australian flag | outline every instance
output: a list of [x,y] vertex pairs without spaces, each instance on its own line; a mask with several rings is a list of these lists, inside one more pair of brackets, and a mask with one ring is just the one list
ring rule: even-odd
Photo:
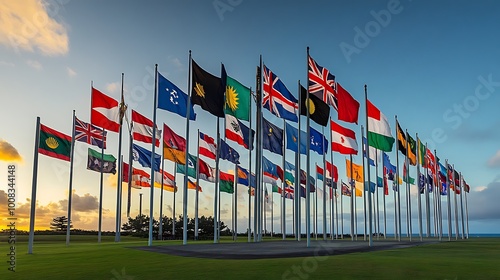
[[97,146],[100,148],[106,148],[106,132],[96,126],[82,121],[75,117],[75,136],[74,140],[78,141],[85,142],[92,145]]
[[264,65],[263,82],[263,91],[262,106],[278,117],[289,120],[294,122],[298,122],[297,112],[298,110],[298,101],[290,92],[279,78],[271,71]]

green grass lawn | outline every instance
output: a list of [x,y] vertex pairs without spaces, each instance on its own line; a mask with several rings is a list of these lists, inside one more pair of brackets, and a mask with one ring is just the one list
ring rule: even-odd
[[[313,257],[303,258],[268,259],[254,260],[222,260],[180,257],[131,249],[130,247],[147,245],[147,240],[128,237],[123,237],[120,243],[113,242],[114,236],[104,236],[102,244],[97,244],[95,236],[72,236],[70,247],[65,245],[65,236],[35,236],[34,254],[28,256],[26,237],[19,236],[17,246],[16,273],[8,271],[7,255],[8,249],[6,239],[1,237],[1,260],[0,279],[190,279],[354,279],[500,279],[500,238],[473,238],[463,241],[444,242],[439,244],[425,245],[412,248],[322,257],[318,259]],[[168,244],[180,244],[180,241],[155,241],[153,245]],[[239,237],[239,241],[246,241],[246,238]],[[233,242],[227,239],[223,242]]]

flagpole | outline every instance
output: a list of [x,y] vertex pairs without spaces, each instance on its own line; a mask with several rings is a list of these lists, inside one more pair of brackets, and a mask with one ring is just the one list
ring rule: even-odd
[[274,217],[274,198],[273,193],[271,188],[271,195],[270,193],[271,199],[271,230],[270,234],[271,238],[273,237],[273,233]]
[[74,151],[75,139],[75,110],[73,110],[72,121],[72,129],[70,159],[70,166],[69,183],[68,204],[68,222],[66,232],[66,246],[69,246],[70,242],[71,221],[72,197],[73,188],[72,184],[73,180]]
[[[175,231],[176,217],[175,213],[176,205],[176,200],[175,202],[176,197],[176,193],[178,189],[177,186],[176,179],[177,175],[176,174],[177,166],[177,162],[175,162],[174,165],[174,181],[176,185],[175,186],[173,196],[172,215],[172,235],[175,240],[176,236]],[[187,167],[187,161],[185,167],[186,169]],[[198,187],[198,183],[197,181],[197,185]]]
[[[199,215],[199,194],[198,185],[199,181],[198,177],[199,163],[199,157],[200,137],[200,131],[198,128],[197,133],[197,153],[196,170],[195,175],[196,173],[196,180],[195,207],[195,223],[194,240],[198,240],[199,219],[198,217]],[[185,167],[188,168],[188,166],[187,161]]]
[[[133,122],[131,122],[131,127],[129,133],[130,138],[129,143],[129,171],[128,175],[127,202],[127,217],[130,217],[131,199],[131,193],[133,166],[132,168],[133,162],[133,156],[132,158],[133,150],[133,137],[132,132]],[[102,155],[104,155],[103,153],[102,151]]]
[[[411,204],[410,184],[410,180],[409,159],[408,155],[410,152],[409,141],[406,141],[406,145],[407,155],[405,161],[406,161],[407,169],[407,183],[406,181],[407,189],[407,195],[406,193],[407,201],[407,212],[408,222],[407,220],[408,226],[408,230],[409,240],[412,241],[412,225]],[[409,139],[408,131],[407,130],[405,131],[406,135],[406,139]]]
[[350,154],[350,170],[351,178],[347,178],[351,181],[349,182],[351,189],[351,235],[351,241],[354,241],[354,232],[355,218],[354,205],[356,192],[355,191],[355,183],[353,177],[353,171],[352,154]]
[[217,145],[216,150],[217,154],[216,155],[216,177],[215,188],[217,193],[216,194],[214,200],[214,204],[215,202],[217,206],[215,210],[217,211],[216,218],[217,216],[217,224],[216,231],[217,243],[219,243],[220,239],[220,225],[221,217],[220,219],[221,202],[220,200],[221,194],[219,182],[220,174],[219,176],[220,168],[220,156],[219,158],[220,150],[220,126],[219,117],[217,117]]
[[[397,144],[396,151],[396,177],[397,195],[397,206],[398,212],[397,210],[398,216],[398,241],[401,241],[401,234],[402,236],[401,229],[401,206],[400,199],[401,197],[400,192],[399,177],[400,179],[399,172],[399,141],[396,141],[396,146]],[[397,114],[395,117],[396,127],[396,129],[398,129],[397,124],[398,126],[397,118]]]
[[28,250],[28,254],[33,254],[34,232],[35,219],[36,201],[37,182],[38,166],[38,151],[39,147],[40,129],[40,117],[37,117],[36,122],[35,142],[34,145],[33,169],[32,186],[30,212],[30,226],[29,235]]
[[[158,64],[155,64],[155,83],[154,92],[153,115],[153,138],[151,152],[151,173],[150,196],[149,227],[148,246],[152,246],[153,234],[153,222],[154,194],[155,162],[155,155],[156,133],[156,118],[157,96],[157,88]],[[186,118],[189,119],[189,117]]]
[[[376,230],[377,240],[379,240],[380,230],[380,216],[379,209],[380,211],[379,204],[379,194],[378,188],[379,190],[378,181],[378,155],[379,153],[376,149],[375,152],[375,161],[376,181],[376,217],[377,215],[376,224]],[[383,186],[383,182],[382,180],[382,184]]]
[[[333,188],[335,183],[337,187],[336,189],[335,187],[335,215],[332,214],[331,225],[332,238],[331,238],[333,241],[334,223],[333,216],[335,216],[336,229],[335,232],[335,239],[338,239],[339,226],[338,225],[338,203],[336,195],[337,194],[338,182],[334,182],[335,178],[334,169],[334,160],[333,151],[330,147],[330,159],[332,167],[332,170],[330,170],[332,179],[331,184],[331,188]],[[331,117],[329,122],[330,128],[330,143],[332,143],[331,122]],[[334,211],[334,200],[332,199],[331,213],[332,212]]]
[[441,192],[442,186],[440,179],[438,171],[439,172],[438,160],[436,150],[434,150],[435,166],[435,172],[436,178],[438,182],[439,190],[439,241],[441,241],[443,236],[442,214],[442,200],[441,195],[442,197],[442,190]]
[[[101,243],[102,223],[102,214],[103,194],[103,164],[101,164],[100,171],[100,178],[99,199],[99,208],[98,229],[98,243]],[[106,133],[105,129],[102,129],[102,136],[101,140],[102,140],[101,153],[101,157],[103,160],[104,156],[104,147],[105,141],[104,137]]]
[[[383,213],[384,225],[384,239],[387,239],[387,223],[386,206],[386,195],[385,191],[386,183],[385,183],[387,179],[385,177],[386,175],[384,170],[383,172],[383,185],[384,189],[383,198],[383,209],[384,215]],[[387,184],[387,189],[389,188],[388,185],[388,181]],[[384,168],[384,164],[382,164],[383,169]],[[387,191],[388,193],[388,190]]]
[[[341,193],[340,198],[341,196],[340,203],[340,207],[341,211],[340,216],[341,228],[340,226],[341,230],[341,239],[344,239],[344,233],[343,229],[344,231],[343,224],[343,201],[342,184],[342,180],[341,182]],[[338,227],[338,222],[337,225]],[[338,214],[338,211],[337,212]]]
[[[301,126],[301,116],[299,113],[298,120],[298,132],[297,139],[298,137],[297,144],[298,142],[297,150],[295,154],[295,188],[294,192],[295,204],[295,228],[296,240],[299,241],[301,240],[301,228],[300,213],[301,196],[300,173],[300,160]],[[300,81],[298,81],[298,96],[299,104],[301,104],[301,88]]]
[[[183,245],[187,245],[187,226],[188,222],[187,217],[188,191],[187,193],[188,179],[188,167],[189,145],[189,130],[191,111],[191,98],[192,88],[191,84],[192,76],[192,61],[191,50],[189,50],[189,59],[188,82],[188,95],[186,119],[186,146],[185,163],[183,193]],[[214,217],[214,224],[216,221],[216,217]]]
[[[282,196],[281,215],[282,239],[285,240],[286,238],[286,219],[285,214],[286,216],[286,211],[285,206],[286,208],[285,195],[285,174],[286,170],[285,166],[286,158],[285,160],[286,154],[286,140],[285,142],[286,137],[283,137],[283,145],[282,150],[283,154],[282,161],[283,174],[282,183],[282,193],[281,191]],[[286,135],[286,122],[284,118],[283,121],[283,135]]]
[[234,187],[234,235],[234,239],[236,242],[238,233],[237,230],[237,213],[238,215],[237,206],[237,202],[238,198],[237,194],[238,188],[238,181],[237,183],[238,175],[238,166],[239,165],[235,164]]
[[[327,240],[327,225],[326,220],[327,222],[326,209],[326,196],[327,194],[329,198],[329,193],[326,192],[326,147],[325,147],[323,139],[322,138],[323,158],[323,208],[323,240]],[[322,127],[322,133],[324,136],[324,127]],[[332,176],[332,183],[330,184],[333,184],[333,173]],[[333,236],[333,231],[332,234]]]
[[458,217],[459,213],[458,212],[457,193],[457,187],[455,175],[455,168],[453,164],[453,175],[454,193],[454,201],[455,219],[455,228],[456,230],[455,235],[455,239],[458,240],[459,234],[459,226]]
[[463,186],[463,179],[461,171],[459,177],[460,178],[459,185],[460,192],[461,218],[462,230],[461,235],[461,239],[464,239],[465,237],[465,224],[464,217],[463,198],[463,194],[464,190],[462,184]]
[[[160,204],[159,217],[160,215],[159,222],[159,229],[158,238],[159,240],[163,240],[163,208],[164,178],[164,153],[164,149],[162,149],[161,160],[162,161],[161,166],[161,187],[160,200]],[[153,142],[156,142],[156,134],[153,134]],[[174,193],[175,191],[175,185],[174,187]]]
[[452,230],[451,215],[451,209],[450,192],[451,188],[449,187],[451,186],[449,178],[448,164],[448,160],[447,159],[445,160],[446,166],[446,177],[447,193],[448,219],[448,241],[451,241]]
[[[363,179],[363,203],[364,231],[364,241],[366,241],[367,237],[367,208],[366,210],[367,204],[367,192],[366,180],[367,176],[365,174],[365,169],[366,171],[365,165],[365,161],[364,157],[367,156],[366,150],[368,149],[368,141],[367,139],[366,147],[364,147],[365,152],[364,150],[365,155],[362,156]],[[363,125],[361,125],[361,129],[362,139],[364,138],[364,130]],[[371,192],[370,187],[368,182],[368,192]]]
[[[121,199],[122,193],[121,182],[122,166],[118,166],[117,187],[117,199],[116,214],[115,237],[115,242],[120,242],[121,234]],[[121,101],[119,105],[119,124],[118,157],[116,158],[120,159],[121,155],[122,143],[122,132],[123,116],[125,112],[126,108],[124,101],[123,95],[124,79],[124,73],[122,73],[121,78]]]
[[[466,238],[469,239],[469,220],[468,207],[467,198],[467,194],[468,190],[464,195],[465,195],[465,202],[466,218]],[[469,188],[468,189],[470,192]]]
[[318,222],[318,189],[316,181],[315,184],[315,188],[314,212],[314,235],[316,240],[317,240]]
[[[251,153],[253,144],[252,133],[252,119],[251,106],[252,102],[250,102],[249,107],[250,105],[249,114],[249,143],[250,143],[248,148],[249,152],[248,171],[249,169],[248,176],[249,183],[248,188],[249,188],[248,197],[248,242],[251,242],[251,231],[252,233],[251,226],[251,198],[252,166],[252,159],[251,161],[252,156]],[[252,94],[252,91],[250,87],[250,94]]]
[[262,54],[259,60],[259,67],[257,67],[256,80],[256,136],[257,134],[256,143],[256,165],[255,169],[256,179],[256,183],[254,195],[254,242],[259,242],[261,237],[261,203],[260,199],[262,188],[261,184],[262,184],[261,164],[262,164],[262,121],[262,101],[261,103],[262,95],[261,91],[262,87]]
[[[306,225],[307,243],[307,247],[311,247],[310,228],[310,187],[309,183],[310,165],[310,116],[309,109],[307,109],[306,123],[307,133],[307,140],[306,151]],[[307,87],[306,94],[306,101],[309,101],[309,87]],[[307,47],[307,54],[306,63],[308,66],[309,54],[309,47]],[[305,72],[308,73],[308,70]],[[300,136],[300,130],[299,133]],[[299,144],[300,146],[300,141]]]
[[[417,144],[416,160],[417,174],[417,191],[418,207],[418,211],[419,231],[419,235],[420,241],[423,241],[423,233],[422,214],[421,196],[420,185],[420,174],[421,176],[420,169],[420,164],[421,164],[420,160],[421,148],[420,150],[421,143],[417,133],[416,132]],[[425,189],[425,184],[424,187]]]

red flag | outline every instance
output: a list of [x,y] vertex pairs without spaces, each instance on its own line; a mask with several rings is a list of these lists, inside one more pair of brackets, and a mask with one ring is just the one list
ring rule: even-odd
[[358,146],[356,140],[355,132],[351,130],[341,126],[332,121],[330,121],[331,134],[332,148],[333,151],[336,151],[342,154],[358,154]]
[[[132,174],[132,187],[139,189],[142,187],[150,187],[150,175],[146,172],[142,170],[134,168],[133,167]],[[128,164],[124,162],[123,165],[122,180],[124,183],[128,183],[129,173],[129,166]]]
[[[329,178],[333,178],[334,183],[335,182],[338,182],[338,170],[336,166],[331,163],[327,161],[326,162],[326,169],[327,173],[326,177]],[[333,177],[332,175],[333,172]]]
[[119,105],[118,101],[104,94],[98,90],[92,87],[91,106],[91,123],[104,129],[115,132],[119,132],[120,124],[120,116]]
[[163,139],[165,146],[165,147],[181,151],[186,151],[186,140],[182,137],[178,135],[165,124],[164,123]]
[[358,114],[360,105],[358,101],[353,98],[338,82],[337,87],[338,109],[338,119],[344,121],[358,124]]
[[[139,141],[147,143],[152,143],[153,127],[153,121],[152,121],[134,110],[132,110],[132,120],[133,124],[132,129],[133,139]],[[159,146],[161,136],[161,132],[157,127],[155,131],[156,136],[155,146]]]

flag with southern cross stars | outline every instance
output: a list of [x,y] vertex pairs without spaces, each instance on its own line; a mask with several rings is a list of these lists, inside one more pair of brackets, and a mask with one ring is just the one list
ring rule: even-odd
[[[177,114],[183,117],[187,117],[187,109],[188,95],[167,79],[158,72],[158,108],[166,110]],[[191,104],[190,109],[190,120],[196,120],[196,115],[193,108],[193,104]]]

